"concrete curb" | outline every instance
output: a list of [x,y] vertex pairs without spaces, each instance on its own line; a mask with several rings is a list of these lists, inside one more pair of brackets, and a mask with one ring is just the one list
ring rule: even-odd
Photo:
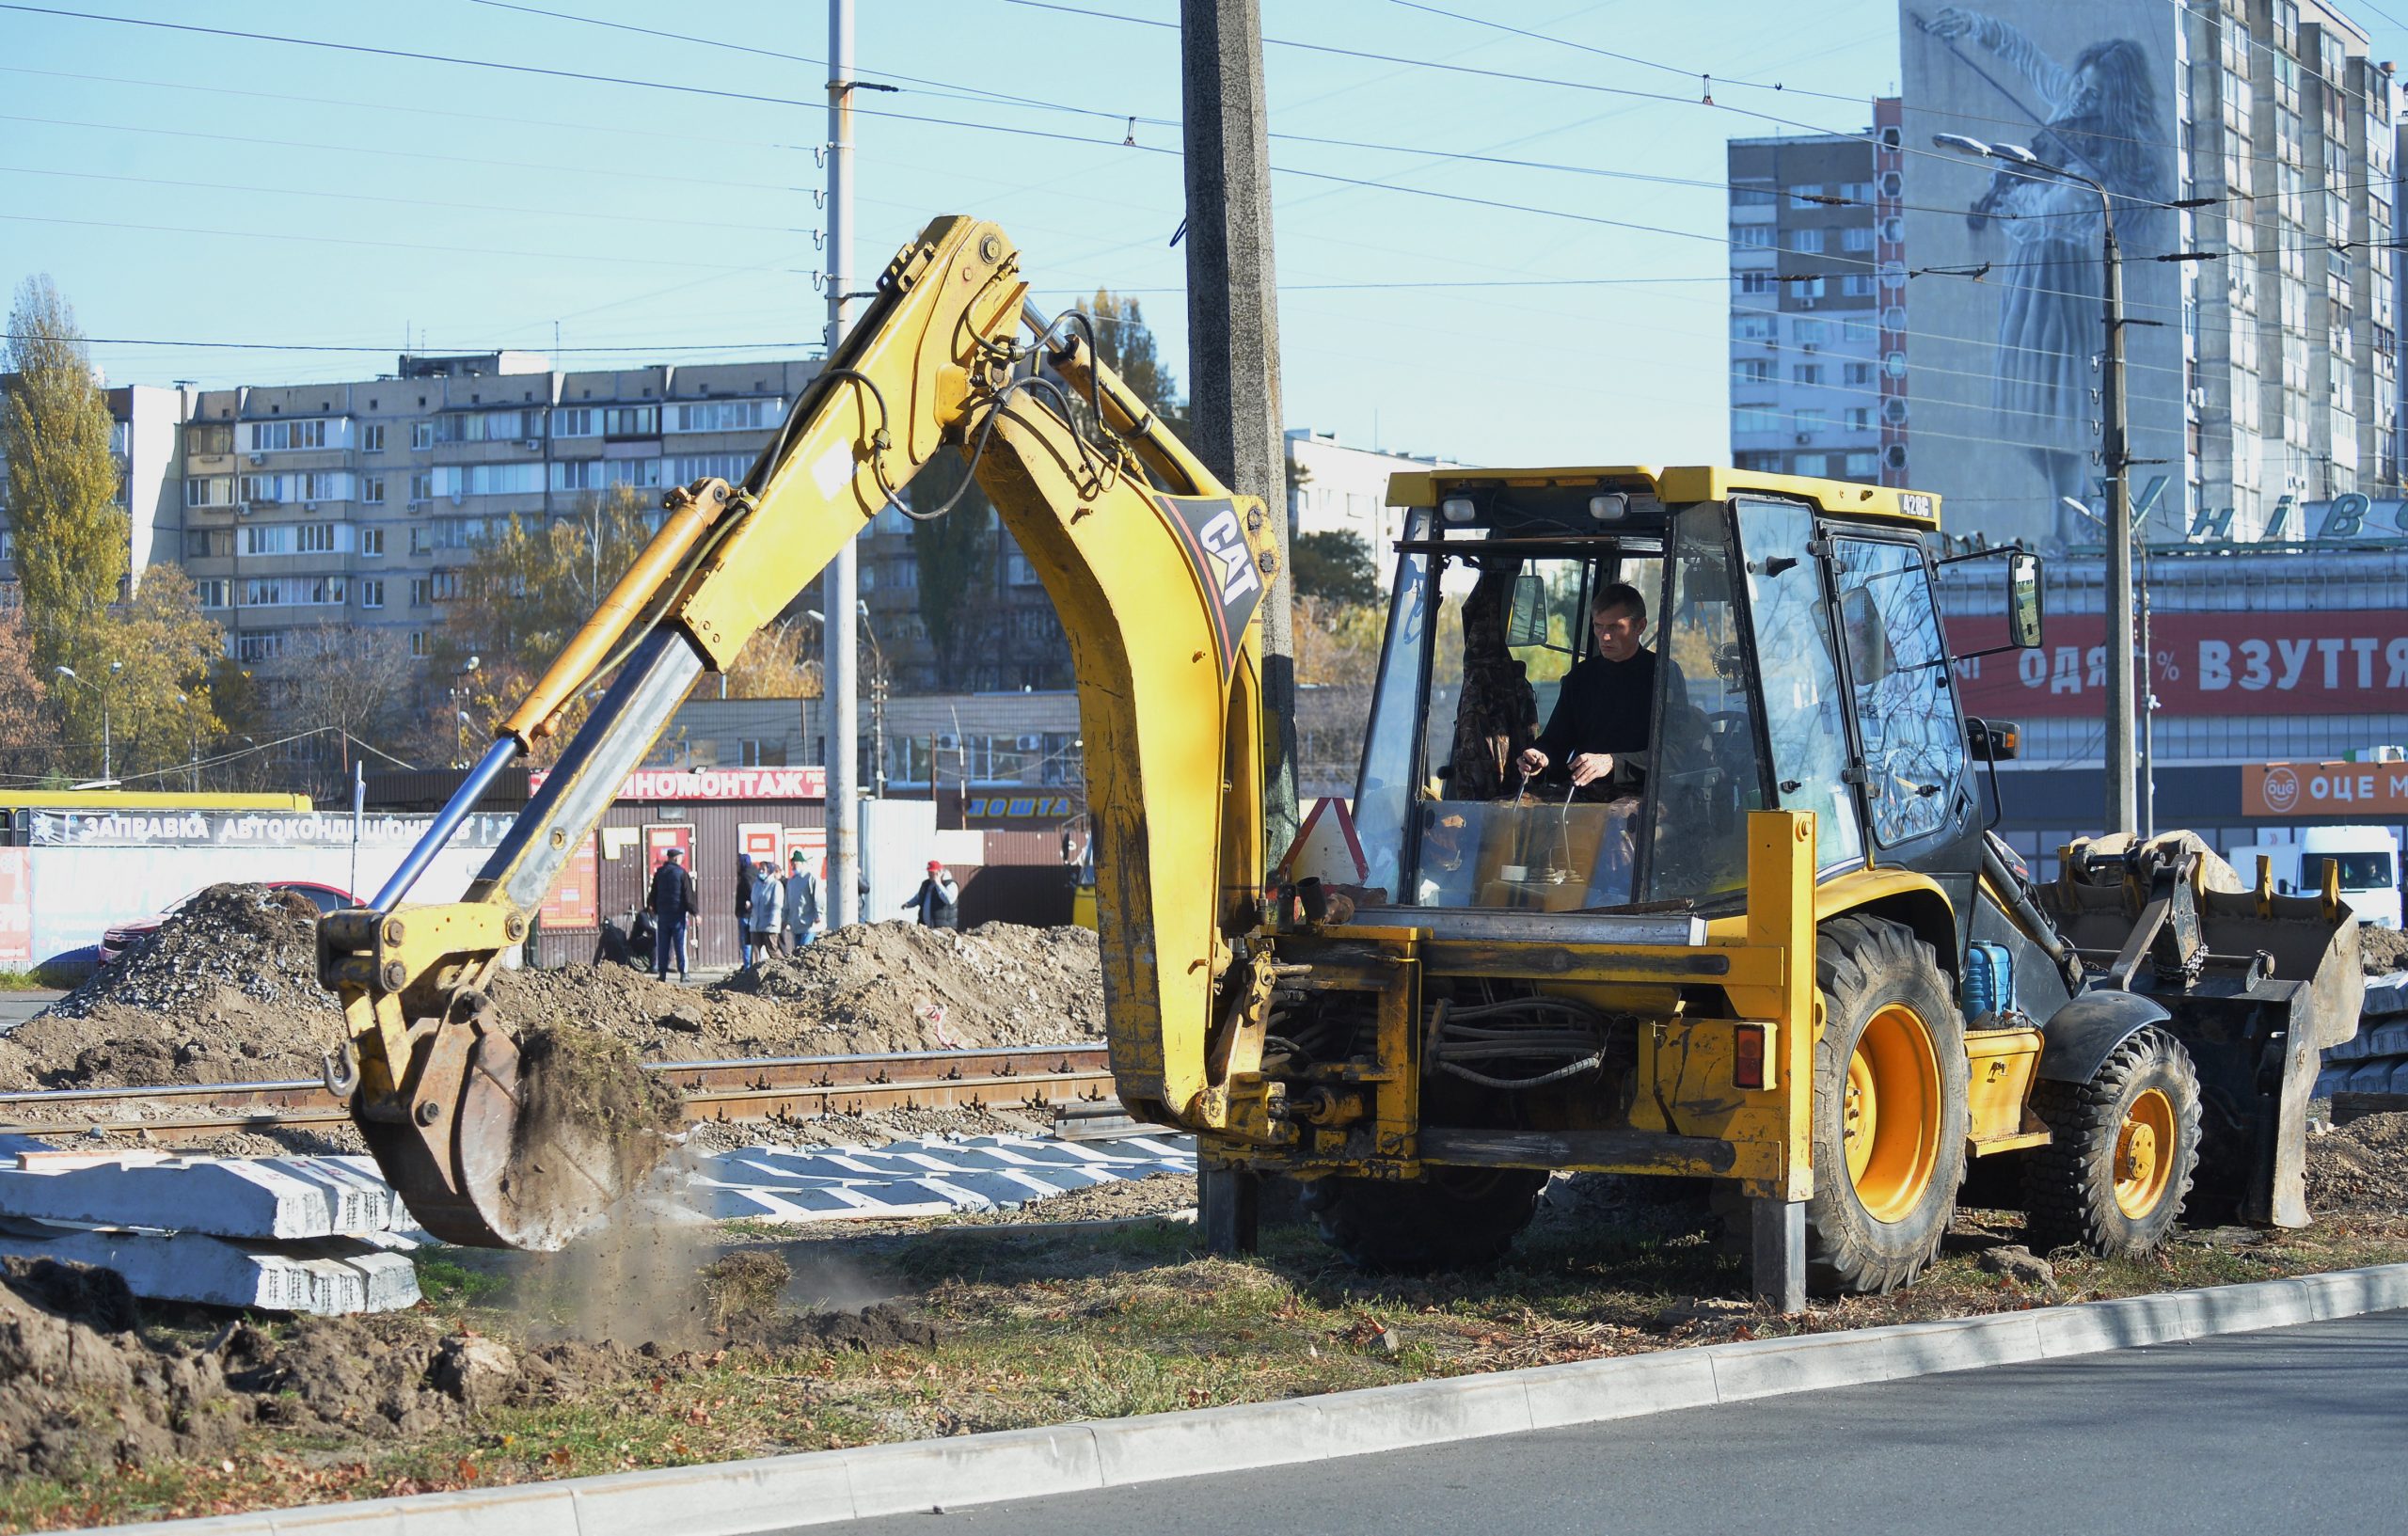
[[2323,1275],[1874,1329],[1737,1342],[1224,1407],[900,1444],[248,1514],[109,1528],[158,1536],[635,1536],[670,1529],[687,1536],[726,1536],[1284,1465],[1643,1416],[1712,1404],[2299,1324],[2408,1306],[2408,1263]]

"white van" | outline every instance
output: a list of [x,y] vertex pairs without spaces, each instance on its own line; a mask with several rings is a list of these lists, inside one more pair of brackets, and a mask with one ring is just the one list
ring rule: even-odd
[[2270,860],[2275,890],[2281,894],[2313,894],[2321,890],[2327,863],[2338,865],[2339,890],[2361,925],[2395,928],[2402,926],[2402,906],[2399,885],[2400,838],[2391,829],[2372,826],[2321,826],[2273,832],[2289,840],[2261,842],[2234,847],[2225,856],[2244,882],[2255,884],[2259,855]]
[[2327,863],[2337,865],[2339,891],[2362,925],[2397,929],[2401,926],[2402,910],[2399,883],[2400,838],[2391,829],[2368,826],[2304,828],[2298,849],[2298,889],[2307,893],[2322,889]]

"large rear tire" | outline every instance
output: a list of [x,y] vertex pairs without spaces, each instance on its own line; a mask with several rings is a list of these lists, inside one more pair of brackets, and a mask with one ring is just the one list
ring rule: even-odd
[[2025,1170],[2028,1246],[2036,1254],[2076,1244],[2099,1257],[2132,1257],[2162,1245],[2181,1213],[2196,1170],[2202,1112],[2199,1083],[2187,1051],[2177,1038],[2159,1029],[2146,1027],[2125,1040],[2085,1085],[2042,1081],[2033,1091],[2030,1107],[2052,1131],[2052,1143],[2029,1153]]
[[1959,1006],[1932,949],[1903,926],[1884,919],[1851,915],[1824,924],[1817,940],[1816,980],[1825,1001],[1825,1024],[1815,1051],[1812,1143],[1815,1190],[1806,1208],[1808,1284],[1816,1294],[1887,1293],[1911,1281],[1934,1258],[1954,1215],[1966,1156],[1969,1069]]
[[1422,1179],[1402,1181],[1336,1176],[1305,1181],[1299,1202],[1313,1219],[1323,1239],[1356,1268],[1376,1272],[1418,1274],[1482,1267],[1500,1259],[1535,1215],[1539,1195],[1550,1176],[1541,1170],[1432,1167]]

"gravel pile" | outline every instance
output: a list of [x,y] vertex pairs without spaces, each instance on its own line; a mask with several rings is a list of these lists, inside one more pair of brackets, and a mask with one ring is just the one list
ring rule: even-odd
[[2306,1150],[2307,1198],[2311,1211],[2319,1215],[2351,1212],[2398,1214],[2408,1210],[2408,1112],[2366,1116],[2309,1139]]
[[1095,931],[1076,926],[1044,929],[992,923],[964,932],[892,922],[848,926],[789,957],[768,957],[732,976],[716,990],[773,1000],[818,1018],[825,1026],[892,1038],[920,1038],[927,1043],[910,1049],[1057,1043],[1104,1033],[1100,953]]

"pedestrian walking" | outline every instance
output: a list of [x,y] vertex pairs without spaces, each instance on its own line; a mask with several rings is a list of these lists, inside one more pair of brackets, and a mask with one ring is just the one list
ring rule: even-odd
[[810,870],[804,852],[798,848],[789,855],[789,872],[784,880],[785,922],[791,950],[798,950],[813,942],[819,920],[819,895],[817,877]]
[[735,911],[739,946],[739,963],[744,967],[752,964],[752,930],[749,923],[753,879],[752,862],[749,854],[738,852],[736,863]]
[[681,983],[688,978],[687,929],[689,918],[699,911],[693,879],[682,862],[682,850],[673,847],[667,850],[652,879],[649,907],[656,924],[656,977],[665,980],[673,953]]
[[765,860],[750,866],[752,884],[748,914],[751,963],[784,951],[783,929],[784,890],[773,864]]
[[902,905],[904,909],[916,911],[918,922],[927,926],[952,929],[958,927],[958,886],[941,861],[932,860],[927,863],[927,875],[919,890]]

